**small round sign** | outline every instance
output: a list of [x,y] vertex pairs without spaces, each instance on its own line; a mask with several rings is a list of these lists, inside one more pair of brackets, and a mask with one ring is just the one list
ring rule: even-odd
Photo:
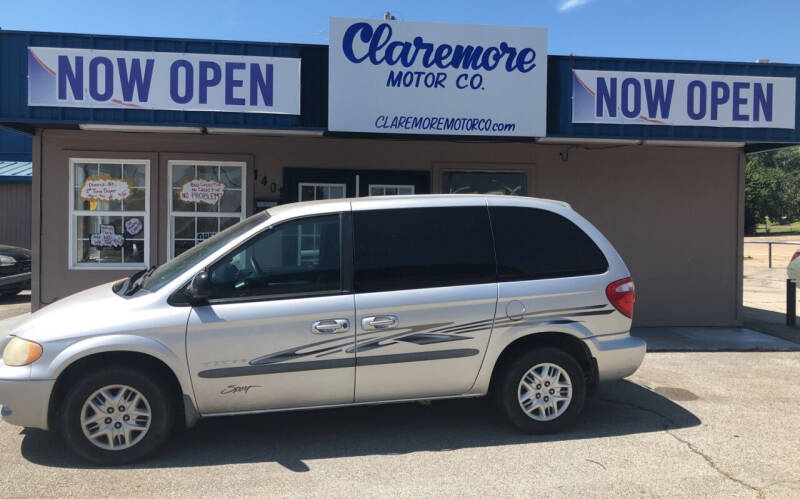
[[128,234],[132,236],[136,235],[141,232],[143,228],[143,224],[141,220],[137,218],[129,218],[125,223],[125,228]]

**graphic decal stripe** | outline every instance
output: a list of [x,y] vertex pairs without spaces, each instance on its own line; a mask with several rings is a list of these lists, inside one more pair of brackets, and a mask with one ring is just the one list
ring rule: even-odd
[[446,342],[466,340],[472,338],[464,336],[459,336],[443,334],[429,333],[420,333],[403,337],[397,340],[400,341],[417,344],[418,345],[425,345]]
[[[606,315],[614,312],[614,308],[607,308],[606,304],[570,308],[546,310],[528,314],[520,320],[512,320],[506,317],[500,317],[458,324],[451,322],[429,323],[403,327],[392,330],[393,334],[382,336],[373,336],[364,331],[356,337],[351,336],[324,340],[311,343],[292,349],[287,349],[258,357],[250,361],[248,366],[229,367],[200,371],[199,376],[207,378],[229,377],[338,368],[359,365],[371,365],[453,358],[475,355],[480,351],[473,349],[459,349],[370,356],[364,354],[401,342],[411,343],[421,346],[454,341],[474,339],[464,334],[486,331],[493,327],[500,328],[524,325],[545,324],[564,324],[574,322],[573,317],[598,315]],[[321,359],[330,355],[343,353],[350,354],[357,352],[359,358]],[[313,358],[322,360],[299,360]]]
[[357,358],[356,366],[367,366],[387,364],[413,362],[434,360],[460,358],[473,356],[478,354],[480,350],[474,349],[453,349],[446,350],[419,352],[399,354],[366,356]]
[[264,364],[216,369],[207,370],[199,372],[198,376],[202,378],[214,378],[237,377],[270,374],[327,369],[355,367],[355,358],[348,358],[346,359],[335,359],[312,361],[296,362],[277,364]]
[[453,349],[446,350],[370,356],[359,358],[357,364],[355,358],[345,359],[337,359],[297,362],[278,364],[266,364],[213,369],[199,372],[198,376],[202,378],[215,378],[238,377],[304,371],[353,367],[357,365],[366,366],[459,358],[477,355],[480,351],[476,349]]
[[[332,349],[338,349],[353,344],[352,336],[351,339],[337,338],[317,342],[304,345],[294,349],[289,349],[262,356],[248,362],[252,365],[268,364],[276,363],[321,353],[326,352]],[[336,345],[331,345],[306,352],[302,352],[306,349],[336,342]]]

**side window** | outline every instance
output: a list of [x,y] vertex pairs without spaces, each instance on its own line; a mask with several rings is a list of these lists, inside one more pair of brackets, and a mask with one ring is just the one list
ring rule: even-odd
[[498,262],[498,280],[503,281],[515,281],[605,273],[608,267],[606,258],[594,242],[574,223],[560,215],[545,210],[513,207],[491,207],[490,211]]
[[262,297],[336,291],[342,289],[341,280],[340,215],[334,214],[300,219],[286,222],[263,232],[241,246],[213,265],[210,271],[212,287],[211,299]]
[[355,288],[359,293],[495,282],[495,265],[487,209],[483,207],[453,207],[449,208],[426,208],[382,210],[354,212],[354,242]]

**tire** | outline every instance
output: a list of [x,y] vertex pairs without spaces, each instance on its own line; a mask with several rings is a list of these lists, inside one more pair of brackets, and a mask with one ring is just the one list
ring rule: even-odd
[[[80,457],[94,463],[115,465],[129,463],[152,455],[166,442],[174,426],[175,412],[171,397],[163,385],[155,378],[135,369],[122,366],[91,371],[77,381],[69,390],[61,407],[59,423],[61,433],[68,446]],[[81,422],[84,415],[97,420],[85,429]],[[105,430],[114,431],[116,436],[112,442]],[[136,403],[135,407],[124,407],[125,398],[129,404]],[[103,408],[107,414],[96,411],[94,407]],[[95,436],[92,441],[87,434]],[[143,415],[149,411],[149,418]],[[109,404],[116,397],[116,402]]]
[[[554,348],[543,348],[526,352],[510,362],[503,371],[496,391],[497,403],[511,423],[523,432],[535,434],[542,434],[558,432],[573,424],[583,409],[586,395],[586,382],[583,371],[578,363],[571,355]],[[560,389],[562,396],[570,395],[566,401],[558,402],[551,398],[559,392],[556,380],[562,385],[569,384],[571,390]],[[542,378],[546,368],[553,377]],[[538,400],[536,408],[530,409],[532,403]],[[530,414],[523,409],[523,405],[529,408]],[[536,372],[537,376],[530,374],[532,370]],[[522,383],[525,378],[526,386]],[[545,398],[550,399],[544,403]]]

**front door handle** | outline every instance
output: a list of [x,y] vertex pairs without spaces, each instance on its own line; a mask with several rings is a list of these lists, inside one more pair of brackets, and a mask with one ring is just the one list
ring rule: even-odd
[[363,318],[361,322],[362,328],[364,330],[382,330],[394,328],[398,325],[398,318],[394,315],[381,315],[379,316],[372,316]]
[[312,333],[317,334],[334,334],[348,331],[349,327],[349,321],[346,319],[328,319],[316,321],[312,324],[311,329]]

